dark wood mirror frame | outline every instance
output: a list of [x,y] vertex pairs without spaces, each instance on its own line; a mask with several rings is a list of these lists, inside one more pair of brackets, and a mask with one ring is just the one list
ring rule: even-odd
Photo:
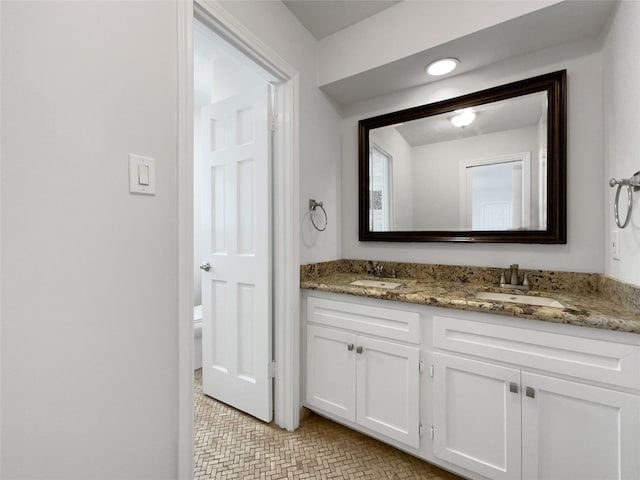
[[[527,79],[442,101],[377,116],[359,121],[359,241],[410,242],[465,242],[566,244],[566,210],[567,206],[566,183],[566,70]],[[514,231],[390,231],[378,232],[369,230],[369,132],[373,129],[475,106],[543,91],[547,91],[548,102],[547,153],[547,230]]]

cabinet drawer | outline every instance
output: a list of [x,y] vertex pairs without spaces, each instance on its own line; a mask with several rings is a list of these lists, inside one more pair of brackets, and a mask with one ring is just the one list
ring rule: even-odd
[[629,388],[640,389],[640,346],[605,341],[539,331],[471,321],[454,318],[435,316],[434,321],[434,346],[437,348],[515,364],[523,366]]
[[419,313],[331,300],[309,297],[307,301],[307,321],[319,324],[341,328],[416,344],[420,342],[420,317]]

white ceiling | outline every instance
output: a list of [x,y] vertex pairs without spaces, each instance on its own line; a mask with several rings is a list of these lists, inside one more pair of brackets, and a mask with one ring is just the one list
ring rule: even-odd
[[318,40],[367,18],[400,2],[402,0],[283,0],[283,2],[305,27]]
[[[512,20],[370,70],[333,82],[322,85],[319,87],[340,104],[345,105],[408,88],[430,83],[484,67],[503,60],[520,56],[550,47],[597,36],[603,30],[617,2],[610,0],[593,0],[587,1],[569,0],[548,7]],[[460,60],[460,65],[453,73],[442,77],[430,77],[424,74],[424,67],[433,60],[452,55]]]

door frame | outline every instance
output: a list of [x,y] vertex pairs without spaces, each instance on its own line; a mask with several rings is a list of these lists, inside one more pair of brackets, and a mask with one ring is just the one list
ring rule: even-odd
[[299,73],[215,1],[209,0],[177,0],[178,67],[178,271],[178,479],[191,480],[193,473],[193,291],[193,75],[193,19],[197,18],[240,52],[279,81],[275,88],[276,110],[279,114],[273,140],[273,240],[272,262],[273,284],[273,350],[276,363],[274,385],[274,420],[277,425],[291,431],[299,426],[299,356],[300,333],[298,323],[299,311],[300,220],[299,212]]

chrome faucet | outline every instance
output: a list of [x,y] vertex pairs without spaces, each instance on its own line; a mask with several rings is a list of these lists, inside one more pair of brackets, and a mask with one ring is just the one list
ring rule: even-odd
[[513,285],[517,285],[518,283],[518,277],[519,265],[517,264],[511,264],[510,267],[510,284]]
[[392,267],[389,273],[383,264],[376,264],[366,270],[370,275],[372,272],[375,277],[380,277],[397,278],[397,275],[395,267]]
[[519,264],[510,264],[509,275],[510,283],[506,283],[506,281],[504,272],[501,273],[500,282],[500,288],[508,288],[525,290],[529,290],[529,284],[527,274],[524,274],[523,281],[522,285],[519,285],[518,282]]

